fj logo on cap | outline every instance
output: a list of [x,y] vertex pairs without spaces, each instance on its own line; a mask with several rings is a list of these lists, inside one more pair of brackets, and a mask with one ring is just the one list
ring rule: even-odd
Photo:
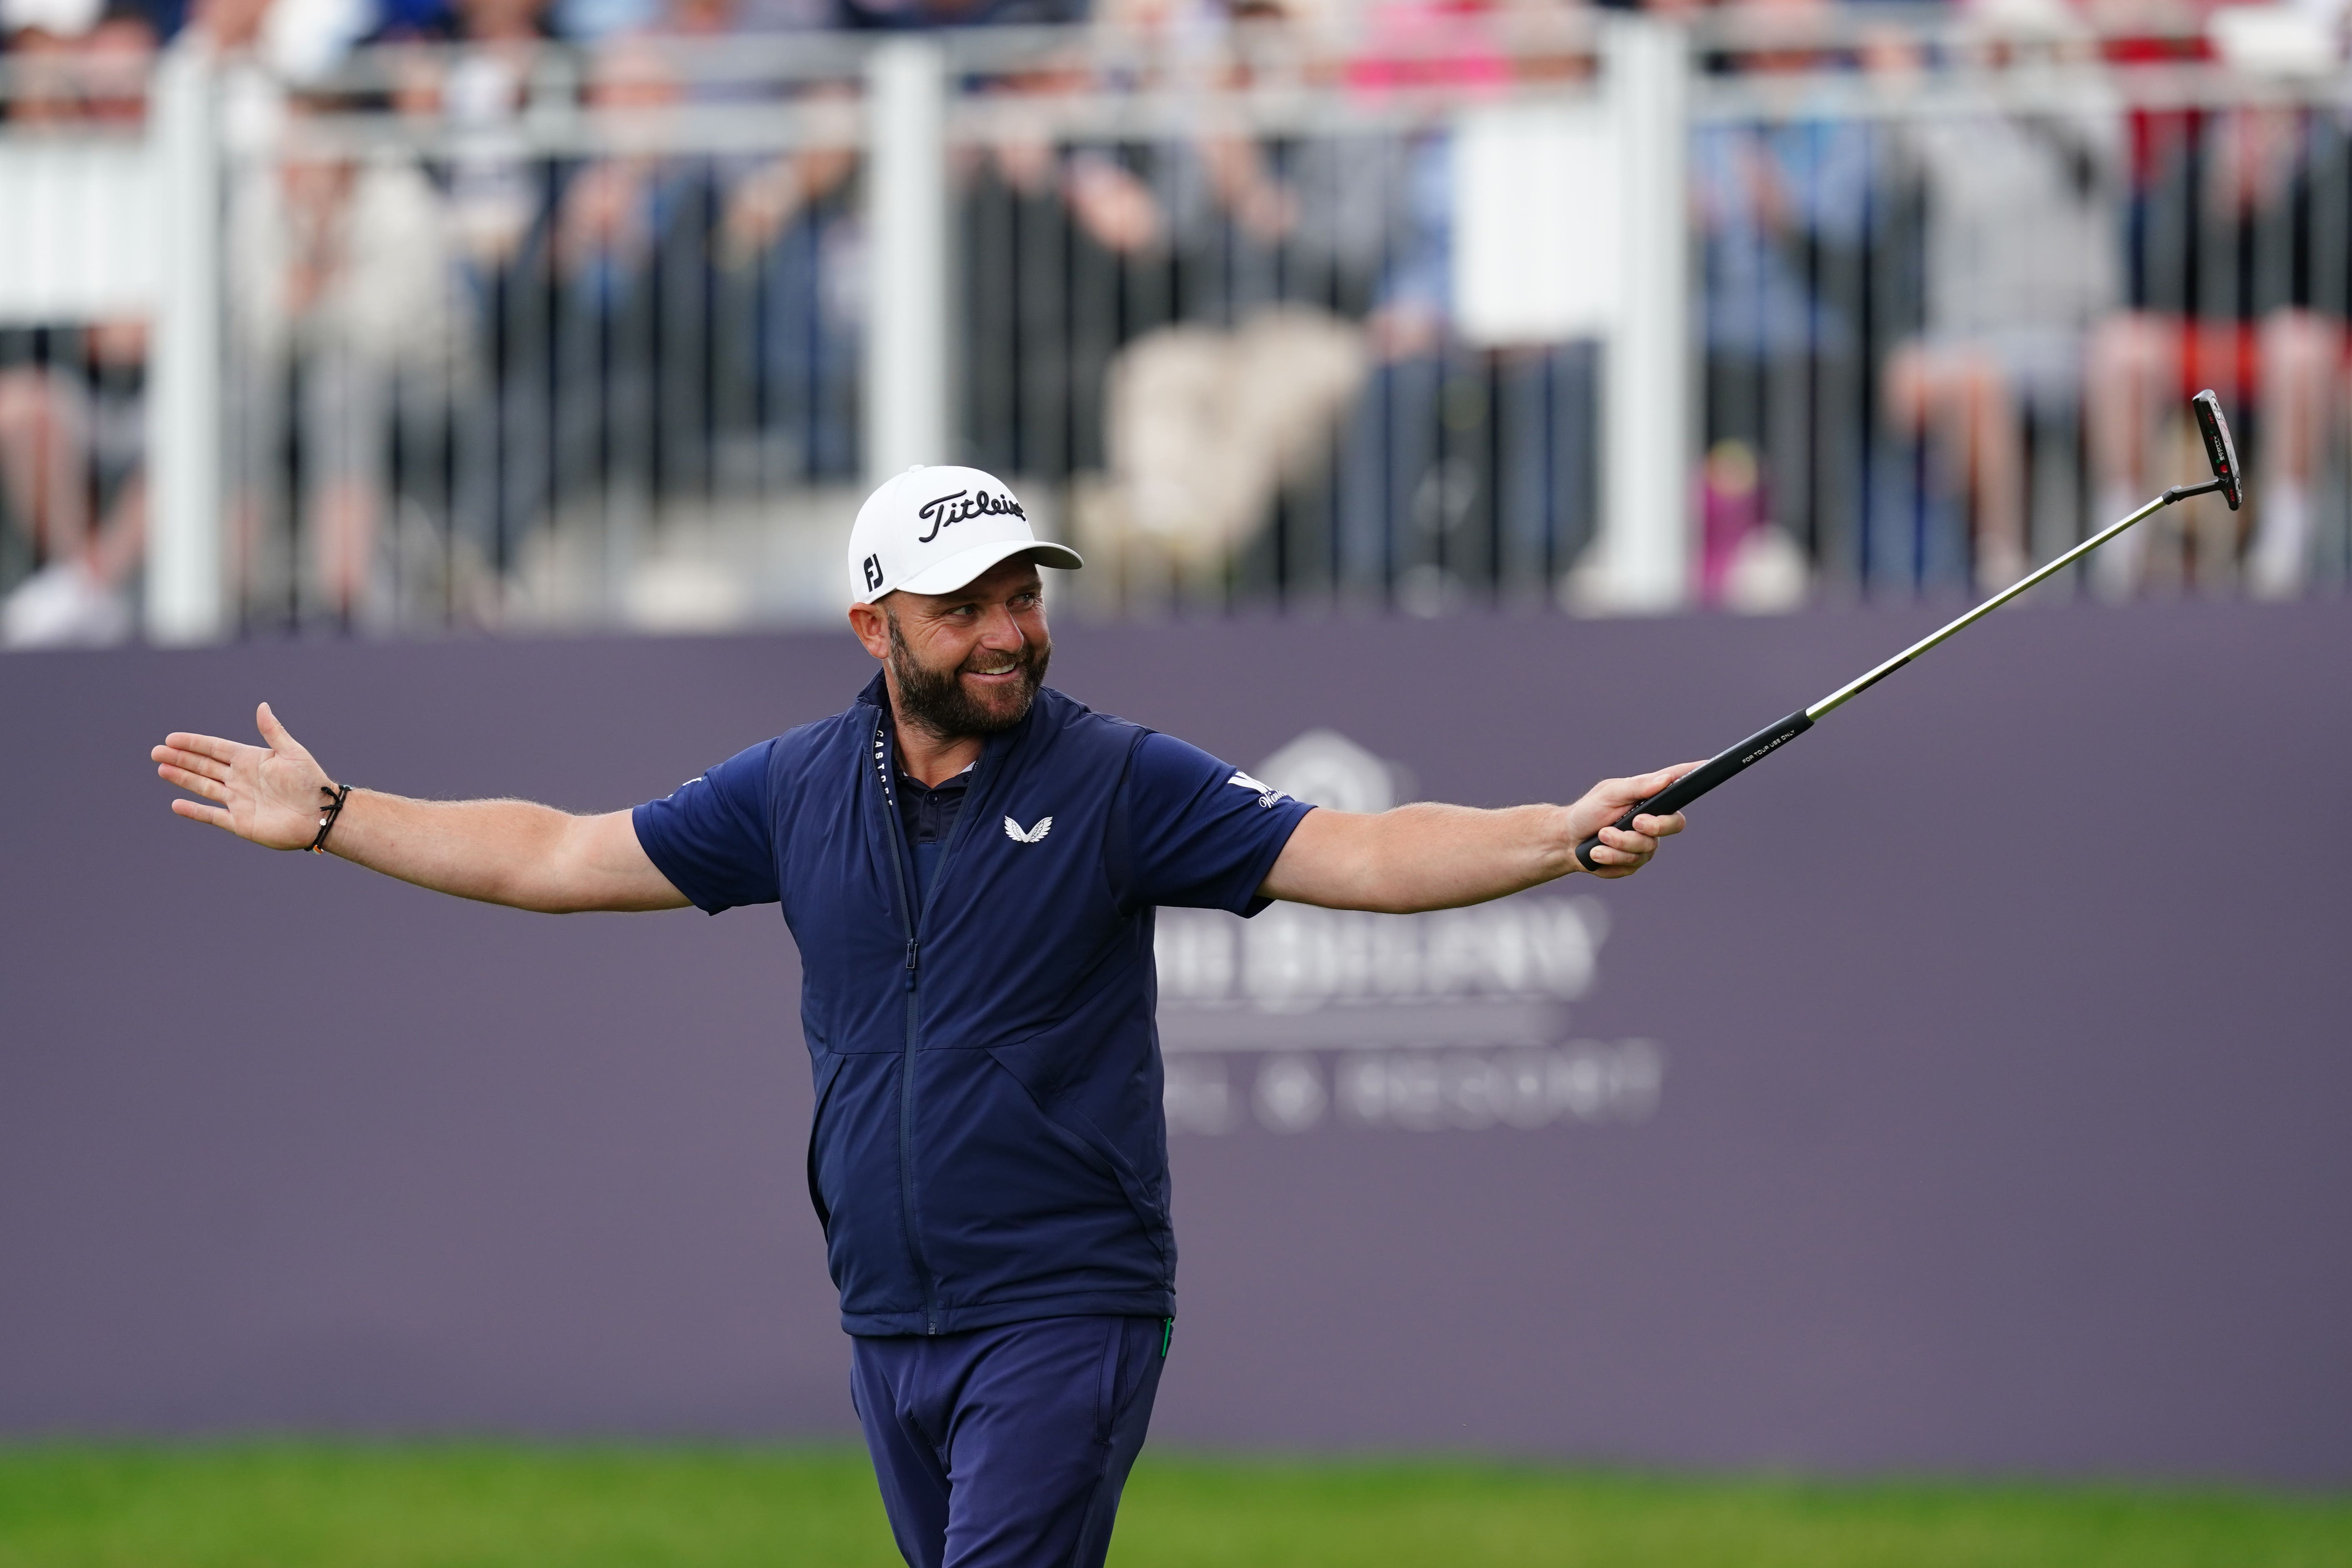
[[884,579],[884,575],[878,554],[871,553],[864,557],[863,571],[866,589],[871,592],[879,588]]

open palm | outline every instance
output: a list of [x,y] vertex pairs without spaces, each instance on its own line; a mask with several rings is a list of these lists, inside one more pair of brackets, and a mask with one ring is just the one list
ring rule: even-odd
[[257,710],[257,724],[266,746],[253,746],[207,735],[174,731],[150,752],[161,778],[202,798],[173,800],[171,807],[178,815],[225,828],[244,838],[277,849],[306,848],[317,833],[320,812],[334,789],[321,768],[277,720],[266,702]]

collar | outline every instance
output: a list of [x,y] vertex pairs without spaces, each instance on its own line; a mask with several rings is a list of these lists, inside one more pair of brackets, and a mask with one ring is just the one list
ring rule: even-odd
[[902,770],[898,773],[898,781],[916,794],[938,794],[965,789],[972,781],[979,764],[977,759],[964,769],[934,785],[927,785]]

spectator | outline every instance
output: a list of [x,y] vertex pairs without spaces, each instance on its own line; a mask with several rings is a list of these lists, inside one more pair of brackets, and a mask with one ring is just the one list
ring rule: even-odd
[[1260,527],[1281,491],[1318,477],[1336,426],[1362,385],[1368,364],[1362,332],[1327,312],[1295,305],[1262,310],[1230,330],[1193,322],[1160,328],[1128,345],[1114,362],[1107,384],[1108,453],[1123,504],[1121,520],[1138,542],[1150,542],[1188,579],[1220,577],[1229,552]]
[[0,0],[0,35],[13,81],[0,106],[12,128],[20,131],[40,126],[69,124],[81,119],[79,87],[82,41],[100,20],[102,0]]
[[413,157],[394,153],[356,159],[306,145],[302,125],[321,104],[297,99],[276,163],[235,189],[228,223],[229,304],[239,458],[236,508],[256,613],[304,618],[320,612],[362,626],[387,625],[399,612],[397,578],[386,567],[386,514],[396,495],[389,465],[398,426],[434,427],[444,422],[464,364],[449,216],[440,194]]
[[[865,303],[860,277],[866,227],[856,186],[860,161],[856,138],[858,89],[847,80],[803,82],[788,90],[788,102],[810,137],[785,153],[714,161],[719,217],[710,241],[721,308],[753,324],[751,331],[718,347],[721,434],[734,454],[723,477],[730,481],[846,480],[857,472],[858,380]],[[794,32],[824,26],[830,0],[702,0],[675,14],[671,30],[684,37]]]
[[84,329],[16,334],[17,361],[0,369],[0,501],[26,538],[39,569],[0,604],[0,641],[12,646],[116,642],[131,635],[135,619],[125,592],[143,553],[146,517],[144,417],[146,334],[143,322],[124,320]]
[[[2015,581],[2028,568],[2028,416],[2062,422],[2079,406],[2086,329],[2121,301],[2115,239],[2119,202],[2120,122],[2114,107],[2077,98],[2074,109],[2059,113],[1984,110],[1926,119],[1904,132],[1909,152],[1920,163],[1926,184],[1925,331],[1893,350],[1883,374],[1890,416],[1906,436],[1932,431],[1948,478],[1969,501],[1977,584],[1987,591]],[[1978,0],[1960,64],[1966,69],[1999,74],[2022,92],[2053,95],[2055,84],[2035,77],[2084,58],[2080,31],[2060,0]]]
[[2222,590],[2240,584],[2262,597],[2287,597],[2302,591],[2312,569],[2316,482],[2336,411],[2347,344],[2340,278],[2324,277],[2317,248],[2297,238],[2310,225],[2315,192],[2339,203],[2351,169],[2340,122],[2289,107],[2244,106],[2151,119],[2143,134],[2141,179],[2135,198],[2137,308],[2108,321],[2094,342],[2092,425],[2102,515],[2118,514],[2171,479],[2185,398],[2210,384],[2237,409],[2249,436],[2251,530],[2241,532],[2242,517],[2215,511],[2160,519],[2103,552],[2096,579],[2111,596],[2179,584]]
[[261,20],[256,43],[260,58],[282,84],[315,83],[332,76],[353,47],[379,26],[375,0],[271,0]]
[[[699,318],[710,295],[709,240],[719,215],[713,172],[705,161],[623,152],[585,162],[567,173],[555,215],[552,253],[559,301],[556,446],[558,498],[600,490],[608,500],[641,500],[702,483],[708,476],[708,337],[699,332],[664,334],[659,324],[683,311]],[[649,113],[677,103],[682,91],[665,55],[642,37],[609,42],[597,55],[583,97],[592,110],[616,116]]]
[[470,47],[460,55],[441,89],[446,113],[454,128],[465,133],[466,151],[450,164],[449,199],[460,245],[485,283],[516,259],[542,209],[543,198],[518,126],[533,58],[542,40],[542,0],[457,0],[458,37]]
[[128,130],[144,122],[147,88],[162,39],[148,10],[118,3],[104,13],[83,41],[80,69],[83,119],[89,123]]
[[[143,553],[146,523],[145,429],[146,323],[127,318],[75,326],[0,331],[0,507],[25,540],[37,570],[0,604],[0,641],[15,646],[115,642],[131,634],[135,621],[127,591]],[[34,91],[14,120],[58,126],[135,125],[144,116],[143,85],[155,50],[155,30],[143,11],[119,8],[95,16],[54,5],[37,12],[16,9],[16,45],[55,70],[34,78]]]
[[856,30],[902,30],[991,26],[1046,26],[1074,23],[1086,19],[1086,0],[831,0],[830,26]]
[[442,79],[410,85],[415,113],[436,115],[458,139],[458,149],[438,171],[475,365],[455,439],[453,512],[457,532],[500,571],[511,566],[525,534],[546,511],[550,480],[551,411],[552,171],[535,153],[521,122],[534,65],[546,40],[543,0],[453,0],[453,22],[461,46]]
[[726,169],[716,252],[723,283],[759,324],[740,374],[749,379],[730,401],[757,425],[761,473],[811,479],[843,479],[856,475],[858,370],[865,304],[859,274],[865,231],[856,184],[860,159],[845,118],[855,112],[855,89],[840,83],[818,83],[803,90],[797,102],[814,126],[833,113],[842,116],[839,140],[818,140],[785,154]]
[[1055,480],[1103,464],[1103,383],[1120,342],[1165,323],[1171,313],[1169,212],[1150,182],[1169,154],[1168,146],[1055,141],[1050,100],[1067,100],[1097,85],[1087,66],[1064,58],[988,83],[993,135],[959,170],[959,202],[969,248],[963,285],[967,403],[977,462]]
[[[1071,186],[1079,218],[1109,247],[1133,246],[1128,298],[1164,315],[1130,314],[1117,357],[1103,372],[1110,487],[1095,494],[1088,535],[1115,555],[1125,550],[1146,575],[1168,567],[1194,583],[1222,582],[1228,553],[1262,531],[1280,494],[1321,476],[1332,437],[1370,374],[1381,378],[1381,415],[1351,437],[1334,510],[1349,534],[1325,567],[1378,595],[1388,585],[1398,509],[1393,470],[1403,470],[1404,510],[1434,455],[1427,441],[1444,340],[1444,146],[1428,137],[1379,133],[1264,137],[1223,106],[1194,132],[1117,160],[1107,150],[1079,154],[1073,172],[1102,175],[1101,205],[1090,211],[1084,184]],[[1349,65],[1295,8],[1258,4],[1239,18],[1250,32],[1223,52],[1215,85],[1234,93],[1307,79],[1335,88],[1349,79]],[[1145,11],[1178,74],[1200,62],[1181,10]],[[1141,181],[1151,200],[1127,229],[1112,219],[1128,184],[1118,174]],[[1372,59],[1358,92],[1387,90]],[[1389,440],[1387,415],[1409,438],[1402,448]]]
[[[1701,126],[1693,138],[1690,180],[1700,238],[1701,338],[1706,362],[1704,442],[1711,451],[1736,441],[1755,455],[1762,515],[1808,545],[1817,570],[1847,576],[1858,563],[1863,465],[1860,433],[1868,416],[1864,394],[1864,279],[1875,235],[1873,195],[1889,172],[1871,126],[1799,100],[1770,118]],[[1835,67],[1838,62],[1804,39],[1825,10],[1826,0],[1736,0],[1761,26],[1785,23],[1797,41],[1748,48],[1736,63],[1748,75],[1792,76]]]

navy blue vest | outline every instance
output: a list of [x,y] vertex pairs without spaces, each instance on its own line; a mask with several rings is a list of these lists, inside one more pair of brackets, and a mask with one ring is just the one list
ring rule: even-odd
[[782,905],[803,963],[803,1020],[817,1094],[806,1168],[847,1331],[862,1334],[938,1334],[1063,1313],[1172,1315],[1174,1267],[1161,1073],[1154,1023],[1153,910],[1121,897],[1119,784],[1144,731],[1044,689],[1023,723],[989,740],[923,905],[891,793],[895,769],[880,677],[848,711],[782,737],[770,760]]

